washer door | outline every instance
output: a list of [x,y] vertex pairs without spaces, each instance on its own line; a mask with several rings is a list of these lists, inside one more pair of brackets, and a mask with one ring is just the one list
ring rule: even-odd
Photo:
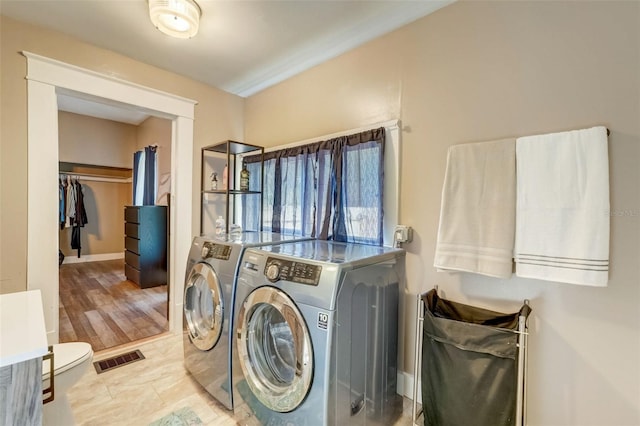
[[193,344],[199,349],[204,351],[212,349],[219,340],[223,327],[223,315],[224,309],[222,293],[222,287],[214,270],[211,266],[205,263],[197,263],[192,268],[185,286],[184,299],[184,312],[188,333]]
[[238,315],[237,334],[237,341],[240,364],[248,385],[256,397],[269,409],[279,412],[288,412],[294,410],[305,398],[310,388],[313,372],[313,362],[312,347],[309,332],[301,313],[290,298],[281,290],[271,287],[260,287],[253,291],[245,300]]

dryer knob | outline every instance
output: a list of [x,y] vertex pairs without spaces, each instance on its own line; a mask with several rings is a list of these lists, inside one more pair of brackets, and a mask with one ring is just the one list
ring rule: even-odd
[[278,265],[276,264],[272,264],[267,267],[266,274],[267,279],[272,282],[276,282],[278,280],[279,276],[280,269]]
[[201,251],[201,256],[204,260],[205,259],[208,257],[210,250],[209,246],[204,245]]

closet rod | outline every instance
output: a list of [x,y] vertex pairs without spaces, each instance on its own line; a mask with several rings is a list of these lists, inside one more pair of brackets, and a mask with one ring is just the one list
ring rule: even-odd
[[66,176],[80,180],[87,181],[109,182],[118,183],[131,183],[133,178],[117,177],[113,177],[101,175],[88,174],[84,173],[60,173],[59,176]]

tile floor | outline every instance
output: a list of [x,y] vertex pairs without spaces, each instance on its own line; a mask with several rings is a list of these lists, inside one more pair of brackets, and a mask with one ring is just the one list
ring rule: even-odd
[[[68,396],[77,424],[94,426],[107,425],[112,426],[147,425],[180,408],[189,407],[196,413],[205,425],[223,426],[242,425],[242,423],[200,387],[184,368],[183,359],[182,336],[168,334],[148,341],[99,353],[94,356],[95,361],[135,349],[140,349],[146,359],[135,362],[98,375],[92,365],[77,384],[69,391]],[[393,426],[411,426],[411,401],[405,398],[403,417]]]

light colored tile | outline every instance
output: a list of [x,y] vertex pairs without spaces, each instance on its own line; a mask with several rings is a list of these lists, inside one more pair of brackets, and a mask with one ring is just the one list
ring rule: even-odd
[[199,392],[198,385],[189,377],[183,374],[182,377],[172,377],[157,381],[153,385],[156,391],[160,397],[165,403],[169,404],[174,401],[186,398]]
[[99,409],[103,405],[111,403],[113,399],[106,385],[98,381],[96,381],[81,387],[76,386],[66,394],[67,395],[74,413],[80,413],[90,412],[95,409]]
[[87,424],[96,425],[107,424],[139,424],[135,419],[150,415],[163,409],[166,405],[152,388],[140,387],[126,390],[116,394],[111,394],[112,400],[106,403],[100,405],[99,409],[93,411],[94,416],[87,416]]
[[206,399],[195,393],[187,397],[176,401],[169,405],[160,413],[154,413],[154,415],[141,418],[137,424],[148,424],[172,412],[185,407],[188,407],[196,413],[203,423],[205,425],[218,425],[230,421],[236,422],[235,421],[228,411],[209,406],[205,400]]
[[[182,341],[182,335],[165,335],[159,338],[97,354],[95,360],[102,359],[135,349],[140,349],[146,359],[97,375],[92,366],[68,394],[71,406],[78,425],[97,426],[115,426],[146,425],[184,407],[189,407],[195,412],[205,425],[218,426],[236,426],[245,420],[239,415],[235,417],[201,387],[189,374],[184,365]],[[403,415],[393,426],[411,426],[411,401],[405,398],[403,406]]]

